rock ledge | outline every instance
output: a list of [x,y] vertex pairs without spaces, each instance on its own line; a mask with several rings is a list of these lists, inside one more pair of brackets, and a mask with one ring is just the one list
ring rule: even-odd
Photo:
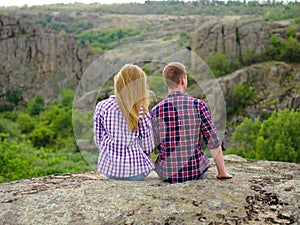
[[300,165],[290,163],[246,160],[237,156],[230,155],[225,158],[228,171],[234,175],[234,179],[222,181],[215,179],[216,169],[213,163],[206,180],[194,181],[173,185],[160,181],[154,172],[144,181],[140,182],[106,180],[101,174],[95,172],[55,175],[39,178],[35,178],[0,184],[0,224],[7,224],[137,224],[281,224],[300,224]]

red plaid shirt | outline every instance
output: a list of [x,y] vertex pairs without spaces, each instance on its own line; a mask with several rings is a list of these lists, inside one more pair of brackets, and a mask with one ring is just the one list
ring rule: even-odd
[[211,118],[208,108],[202,100],[190,97],[181,92],[171,92],[167,97],[167,98],[154,107],[151,112],[151,116],[156,144],[160,152],[155,164],[155,170],[161,178],[171,183],[185,182],[185,181],[198,179],[203,172],[207,171],[210,166],[209,160],[201,148],[200,137],[202,133],[207,147],[211,149],[219,147],[221,142]]

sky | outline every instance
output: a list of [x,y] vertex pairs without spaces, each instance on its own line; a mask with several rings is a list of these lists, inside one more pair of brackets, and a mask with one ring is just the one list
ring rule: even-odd
[[50,4],[61,3],[65,3],[65,4],[77,2],[85,3],[87,4],[97,2],[101,4],[121,3],[136,2],[140,3],[144,3],[146,1],[144,0],[0,0],[0,6],[23,6],[26,4],[27,6],[38,5]]

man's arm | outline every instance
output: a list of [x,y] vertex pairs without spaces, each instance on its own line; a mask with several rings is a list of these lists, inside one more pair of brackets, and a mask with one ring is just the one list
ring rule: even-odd
[[217,178],[220,179],[230,179],[233,177],[227,173],[226,170],[224,162],[223,152],[221,148],[221,146],[220,146],[217,148],[209,150],[211,151],[211,154],[216,164],[218,172]]

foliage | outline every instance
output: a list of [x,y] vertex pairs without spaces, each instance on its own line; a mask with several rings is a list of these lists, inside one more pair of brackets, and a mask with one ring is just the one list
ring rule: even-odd
[[77,138],[78,137],[84,138],[88,139],[93,137],[93,131],[92,127],[89,126],[92,124],[93,124],[93,112],[83,112],[76,110],[74,110],[73,115],[74,132]]
[[228,97],[227,102],[227,112],[229,115],[234,114],[239,114],[244,111],[245,106],[252,104],[255,99],[256,99],[257,95],[256,93],[250,86],[246,85],[235,85],[232,90],[232,92],[230,96]]
[[269,44],[266,49],[264,53],[264,59],[267,60],[280,60],[280,51],[281,53],[280,44],[280,40],[278,36],[273,35],[270,40]]
[[243,148],[239,149],[239,154],[243,155],[244,157],[251,158],[255,158],[256,156],[256,140],[261,124],[259,120],[255,119],[253,120],[249,118],[245,118],[243,122],[236,128],[234,133],[232,136],[232,140],[240,144],[242,144]]
[[0,147],[0,162],[1,166],[0,175],[0,182],[36,176],[40,176],[40,169],[36,170],[34,167],[34,161],[36,161],[38,152],[37,152],[31,147],[29,142],[27,142],[23,139],[22,141],[18,141],[10,138],[6,133],[0,133],[1,144]]
[[18,105],[22,100],[22,91],[20,89],[16,89],[14,90],[13,90],[11,94],[7,97],[7,100],[13,104],[15,108],[16,107],[18,106]]
[[272,60],[289,62],[293,63],[296,62],[296,63],[300,62],[300,43],[296,37],[296,30],[294,27],[290,27],[285,32],[287,39],[280,38],[274,34],[270,39],[269,44],[266,48],[264,52],[260,54],[256,54],[252,49],[247,49],[243,50],[242,55],[234,61],[229,56],[222,53],[218,52],[213,55],[207,57],[207,63],[214,74],[217,77],[223,76],[235,70],[240,67],[245,66],[251,65],[251,64],[263,61],[270,61]]
[[211,56],[208,56],[207,58],[207,62],[210,68],[216,77],[219,77],[229,73],[233,71],[232,66],[232,64],[229,56],[225,54],[218,52]]
[[[298,2],[291,2],[286,4],[282,1],[267,1],[261,2],[255,1],[209,1],[203,0],[199,1],[146,1],[145,4],[136,3],[122,4],[84,4],[80,3],[68,4],[56,4],[16,8],[18,7],[0,8],[0,16],[3,11],[13,12],[17,11],[23,13],[39,13],[43,12],[46,16],[46,18],[41,17],[36,19],[41,25],[50,27],[52,22],[61,22],[60,18],[56,16],[57,12],[63,14],[64,20],[71,22],[73,30],[82,27],[91,26],[91,24],[84,23],[78,18],[83,18],[84,13],[91,14],[133,14],[138,15],[151,14],[182,15],[196,15],[207,16],[216,15],[220,16],[231,15],[252,15],[256,17],[262,17],[268,20],[279,20],[299,17],[299,10],[300,6]],[[88,20],[91,17],[87,17]]]
[[41,125],[37,126],[29,136],[29,137],[31,141],[35,147],[44,147],[51,143],[53,141],[54,133],[54,132],[44,125],[40,124]]
[[295,27],[290,27],[289,29],[288,27],[285,33],[287,37],[291,37],[295,38],[296,36],[297,31]]
[[77,152],[74,148],[67,148],[56,151],[55,149],[45,148],[34,148],[29,140],[22,136],[18,139],[13,139],[4,133],[0,133],[0,138],[1,142],[0,149],[0,162],[1,166],[0,171],[0,182],[4,182],[14,180],[27,178],[44,176],[55,173],[61,173],[85,171],[89,170],[88,166],[82,158],[81,154]]
[[56,17],[52,15],[44,15],[43,17],[39,18],[36,22],[36,23],[45,28],[55,30],[58,32],[69,33],[79,33],[85,30],[93,28],[93,23],[90,21],[84,21],[76,19],[70,16],[65,15],[63,21]]
[[293,23],[296,25],[300,24],[300,17],[298,17],[294,19]]
[[[77,149],[72,130],[72,105],[74,93],[69,90],[63,90],[58,101],[54,104],[44,106],[42,110],[36,110],[40,113],[29,113],[37,111],[32,110],[34,104],[41,105],[43,97],[37,97],[28,104],[28,109],[20,109],[16,111],[16,119],[10,116],[6,116],[7,113],[1,113],[0,118],[0,182],[39,176],[43,176],[55,173],[77,172],[90,170],[89,166],[83,158],[82,154]],[[91,160],[93,163],[95,160]]]
[[262,61],[262,58],[261,54],[255,53],[253,49],[249,48],[245,48],[247,49],[243,50],[241,58],[242,64],[242,66],[248,66],[258,62]]
[[291,62],[300,62],[300,42],[294,37],[295,33],[293,29],[289,29],[286,31],[286,35],[291,35],[286,39],[281,39],[276,36],[272,36],[270,40],[269,46],[268,46],[263,54],[264,60],[268,61],[269,60],[273,60]]
[[18,137],[20,134],[17,124],[16,124],[12,121],[5,118],[1,115],[0,118],[0,133],[4,133],[10,136],[11,137]]
[[30,133],[35,127],[34,118],[33,118],[27,113],[20,113],[22,114],[18,115],[17,121],[18,127],[21,132],[27,134],[25,133]]
[[265,20],[270,21],[282,20],[286,19],[299,17],[300,5],[300,4],[295,3],[297,4],[290,3],[286,5],[282,5],[279,3],[277,3],[275,7],[270,7],[266,13],[265,18]]
[[101,50],[109,49],[111,48],[109,44],[110,44],[122,39],[137,35],[137,34],[141,32],[135,30],[132,28],[121,29],[111,28],[113,29],[109,29],[101,31],[90,31],[81,33],[77,35],[77,38],[81,44],[83,44],[87,41],[89,42],[91,47],[94,51]]
[[281,55],[280,55],[282,60],[289,62],[300,62],[300,44],[296,38],[292,36],[290,36],[287,40],[283,40],[282,42]]
[[72,107],[72,105],[74,97],[74,92],[71,90],[63,90],[61,91],[60,100],[61,102],[64,107]]
[[260,123],[257,119],[253,121],[250,119],[245,119],[236,129],[233,135],[233,139],[237,144],[236,148],[231,150],[231,152],[236,153],[242,156],[256,159],[260,159],[278,161],[295,162],[300,163],[300,153],[299,149],[300,143],[300,132],[299,128],[300,124],[300,112],[295,110],[283,110],[281,111],[274,111],[270,117]]
[[44,98],[40,95],[38,94],[33,100],[32,98],[28,105],[28,109],[31,116],[35,116],[40,114],[41,112],[42,111],[43,111],[45,107],[45,103]]
[[0,112],[3,111],[11,111],[15,109],[19,106],[23,99],[22,96],[22,91],[18,88],[11,91],[10,92],[7,96],[6,98],[6,102],[4,104],[0,105]]

